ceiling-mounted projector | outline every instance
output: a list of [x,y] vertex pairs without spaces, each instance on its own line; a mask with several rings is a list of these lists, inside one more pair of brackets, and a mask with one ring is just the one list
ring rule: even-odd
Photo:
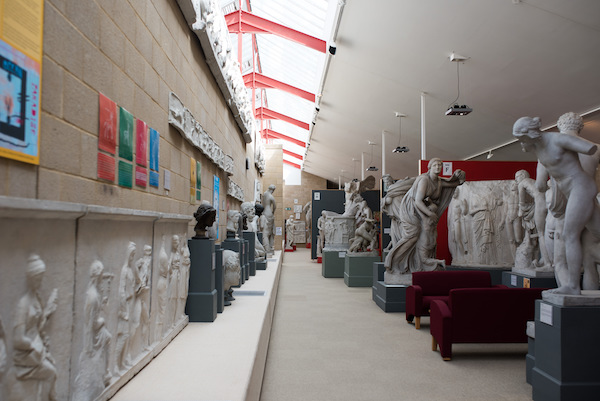
[[391,152],[396,153],[404,153],[409,152],[409,148],[408,148],[405,146],[398,146]]
[[474,110],[473,109],[466,105],[460,105],[456,104],[450,107],[449,107],[445,113],[445,115],[456,115],[463,116],[468,114],[472,112]]

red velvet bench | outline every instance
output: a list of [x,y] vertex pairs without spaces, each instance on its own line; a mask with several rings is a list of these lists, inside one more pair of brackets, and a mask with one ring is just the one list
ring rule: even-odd
[[[415,325],[416,329],[420,329],[420,320],[421,316],[429,316],[430,305],[433,300],[439,300],[447,302],[450,290],[457,288],[475,288],[492,287],[490,273],[486,271],[439,271],[415,272],[411,275],[413,284],[406,289],[406,318],[407,322],[411,322],[416,318]],[[507,286],[499,286],[505,288]]]
[[534,288],[469,288],[467,289],[454,289],[450,291],[448,301],[435,300],[431,302],[430,332],[432,336],[432,350],[436,351],[439,343],[440,354],[444,360],[450,360],[452,356],[452,344],[457,343],[527,343],[526,328],[527,322],[535,319],[535,299],[541,299],[541,292],[546,289]]

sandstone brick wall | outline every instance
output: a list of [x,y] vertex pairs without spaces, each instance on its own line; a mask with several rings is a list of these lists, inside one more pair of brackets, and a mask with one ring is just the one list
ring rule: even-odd
[[[174,92],[224,151],[235,159],[235,173],[232,179],[243,188],[247,200],[252,200],[254,181],[258,174],[253,164],[254,144],[245,145],[238,127],[207,65],[198,39],[188,26],[176,2],[168,0],[46,0],[44,6],[44,50],[42,78],[42,108],[40,130],[40,166],[0,158],[0,195],[84,203],[191,215],[200,203],[189,204],[190,157],[202,162],[202,199],[213,201],[213,175],[220,177],[220,200],[227,199],[232,207],[239,208],[239,202],[227,196],[227,176],[222,172],[168,124],[168,92]],[[160,133],[160,188],[149,187],[128,189],[97,179],[98,121],[98,97],[99,91]],[[164,169],[171,171],[171,191],[164,190]],[[220,236],[224,238],[225,219],[221,219]],[[246,157],[250,160],[250,170],[245,169]]]
[[[297,216],[294,212],[294,199],[298,200],[297,204],[302,206],[303,209],[307,202],[311,201],[312,191],[320,189],[323,190],[327,189],[327,184],[326,179],[310,174],[302,170],[301,175],[301,185],[285,185],[283,197],[283,206],[286,218],[293,214],[295,218]],[[305,217],[304,213],[300,213],[300,220],[304,221]],[[290,210],[285,210],[286,208],[290,208]]]
[[[277,208],[275,212],[275,221],[274,226],[275,228],[280,227],[283,234],[284,230],[284,219],[285,214],[284,201],[283,161],[283,150],[281,144],[267,144],[265,147],[265,159],[266,163],[265,172],[263,176],[263,194],[272,183],[277,187],[273,194],[276,202]],[[282,248],[283,235],[275,235],[275,250],[281,250]]]

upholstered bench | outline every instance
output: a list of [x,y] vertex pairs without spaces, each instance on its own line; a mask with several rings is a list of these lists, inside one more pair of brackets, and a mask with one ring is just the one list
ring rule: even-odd
[[[413,284],[406,289],[406,321],[411,322],[416,318],[415,325],[416,329],[420,329],[420,320],[421,316],[429,316],[430,305],[433,300],[439,300],[447,302],[450,290],[457,288],[475,288],[492,287],[490,273],[486,271],[470,271],[438,271],[418,272],[412,273],[412,280]],[[505,288],[507,286],[499,286]]]

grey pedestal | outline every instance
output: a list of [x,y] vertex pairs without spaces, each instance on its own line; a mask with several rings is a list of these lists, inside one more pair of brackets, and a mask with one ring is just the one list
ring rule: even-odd
[[255,242],[255,233],[251,231],[244,231],[243,234],[244,239],[248,241],[249,246],[248,247],[248,254],[249,272],[249,276],[255,276],[256,274],[255,251],[256,253]]
[[245,239],[241,239],[239,240],[243,242],[244,247],[243,248],[245,270],[244,272],[245,276],[245,280],[249,280],[250,276],[249,254],[249,241]]
[[526,274],[513,272],[509,271],[502,272],[502,284],[507,286],[511,288],[557,288],[556,281],[553,274],[545,277],[534,277]]
[[373,300],[384,312],[405,312],[406,308],[406,285],[389,285],[384,283],[384,273],[385,271],[384,262],[375,262],[372,266],[373,272],[372,295]]
[[257,261],[255,262],[256,266],[256,270],[266,270],[267,268],[267,261],[265,260],[261,261]]
[[191,263],[189,281],[189,288],[185,311],[188,316],[190,322],[211,322],[216,319],[218,303],[217,298],[217,291],[215,285],[215,251],[214,240],[207,238],[200,239],[189,239],[188,242]]
[[345,257],[344,276],[344,283],[349,287],[371,287],[373,283],[373,263],[381,261],[379,255],[363,255],[349,254],[347,253]]
[[217,291],[217,312],[222,313],[224,309],[224,285],[223,262],[223,251],[220,246],[220,244],[215,244],[215,287]]
[[344,250],[323,250],[322,269],[322,273],[323,277],[330,278],[344,278],[345,261],[346,251]]
[[598,347],[598,338],[600,338],[600,306],[559,306],[539,299],[536,303],[535,324],[535,364],[531,374],[533,400],[540,401],[598,400],[600,396],[600,372],[598,365],[600,358],[600,347]]

